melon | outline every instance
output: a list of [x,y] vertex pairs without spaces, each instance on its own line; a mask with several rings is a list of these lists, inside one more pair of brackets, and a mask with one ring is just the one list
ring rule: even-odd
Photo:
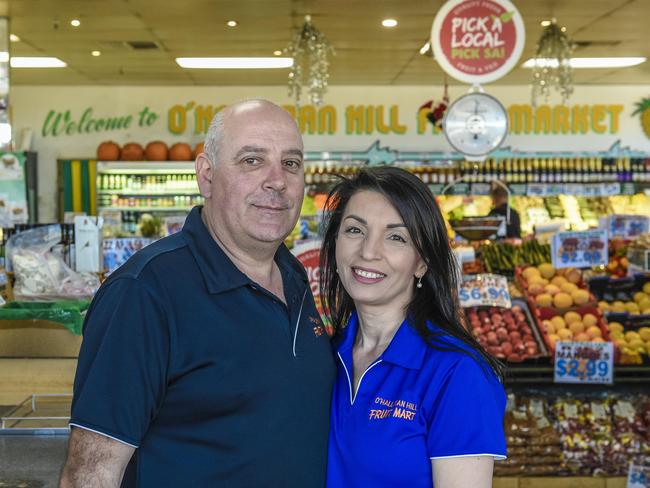
[[562,291],[570,294],[572,292],[578,289],[578,288],[575,284],[567,282],[561,285],[560,288]]

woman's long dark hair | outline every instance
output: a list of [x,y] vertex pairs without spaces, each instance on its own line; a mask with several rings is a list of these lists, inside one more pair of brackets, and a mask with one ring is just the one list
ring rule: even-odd
[[[450,246],[444,220],[435,199],[425,184],[409,172],[395,167],[377,167],[362,170],[353,178],[342,178],[330,192],[325,205],[324,235],[320,259],[321,272],[320,281],[321,298],[325,312],[331,321],[336,335],[340,333],[354,309],[353,301],[344,288],[336,271],[336,241],[344,212],[352,196],[361,191],[373,191],[385,196],[401,216],[419,254],[427,264],[427,270],[422,279],[422,288],[417,289],[405,312],[418,333],[430,347],[440,350],[453,350],[468,354],[482,364],[481,358],[490,365],[499,378],[503,381],[504,367],[499,361],[487,353],[463,325],[457,294],[459,270],[456,259]],[[445,341],[443,337],[451,335],[469,347],[462,348]],[[439,327],[442,331],[429,327],[429,322]]]

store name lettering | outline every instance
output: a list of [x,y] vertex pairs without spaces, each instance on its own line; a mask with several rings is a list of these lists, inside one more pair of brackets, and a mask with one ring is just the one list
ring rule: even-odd
[[575,105],[571,106],[561,105],[550,106],[545,104],[534,108],[530,105],[516,104],[508,107],[511,134],[586,134],[590,132],[596,134],[615,134],[619,132],[620,124],[620,116],[624,108],[623,105],[607,105],[603,104],[589,105]]
[[[414,129],[417,135],[438,134],[442,131],[430,123],[427,117],[430,110],[425,107],[416,113],[412,126],[402,120],[399,105],[346,105],[342,111],[331,105],[320,106],[304,105],[297,108],[293,105],[284,105],[285,109],[295,118],[302,134],[329,136],[342,133],[349,135],[404,135]],[[603,104],[566,106],[562,105],[533,107],[525,104],[513,104],[508,107],[511,134],[581,135],[586,134],[617,134],[620,129],[620,119],[624,106]],[[121,131],[136,128],[152,128],[162,117],[147,106],[131,114],[97,117],[89,106],[76,115],[70,110],[50,110],[45,117],[41,131],[42,137],[53,137]],[[167,113],[167,129],[173,135],[183,135],[190,131],[198,136],[207,133],[213,116],[224,108],[225,104],[205,105],[189,102],[171,106]]]

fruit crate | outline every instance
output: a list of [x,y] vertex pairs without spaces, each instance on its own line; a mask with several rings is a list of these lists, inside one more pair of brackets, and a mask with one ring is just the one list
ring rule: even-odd
[[[594,315],[597,320],[595,325],[600,329],[602,339],[607,342],[611,342],[609,331],[605,318],[600,310],[596,306],[590,305],[586,305],[566,310],[562,310],[551,308],[538,308],[529,296],[529,304],[532,312],[536,319],[536,324],[553,361],[554,359],[555,348],[543,322],[557,316],[565,317],[568,312],[574,312],[580,315],[581,319],[587,314]],[[615,346],[615,360],[619,355]]]
[[[545,342],[542,338],[531,313],[525,300],[521,298],[511,299],[512,309],[493,307],[469,307],[464,309],[468,324],[474,335],[490,354],[509,363],[547,364],[549,354]],[[501,349],[506,341],[513,346],[511,351]],[[532,341],[535,345],[535,352],[526,350],[533,346],[525,344]],[[491,332],[495,335],[491,338],[492,345],[488,341],[488,336]],[[523,315],[523,320],[517,321],[517,314]],[[507,333],[507,337],[504,332],[498,331],[503,328]],[[505,319],[510,315],[512,320]],[[500,319],[494,319],[497,314]],[[520,342],[523,346],[517,346]]]
[[632,277],[618,278],[605,277],[601,276],[591,278],[588,283],[590,292],[595,295],[599,301],[612,302],[617,300],[624,301],[630,301],[634,299],[634,294],[642,290],[645,284],[650,282],[650,275],[638,274]]

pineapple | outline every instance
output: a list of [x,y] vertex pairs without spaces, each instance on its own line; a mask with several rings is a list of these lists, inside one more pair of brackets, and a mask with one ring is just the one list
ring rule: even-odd
[[632,115],[641,114],[641,124],[644,132],[649,139],[650,137],[650,97],[646,97],[636,104],[637,108]]

